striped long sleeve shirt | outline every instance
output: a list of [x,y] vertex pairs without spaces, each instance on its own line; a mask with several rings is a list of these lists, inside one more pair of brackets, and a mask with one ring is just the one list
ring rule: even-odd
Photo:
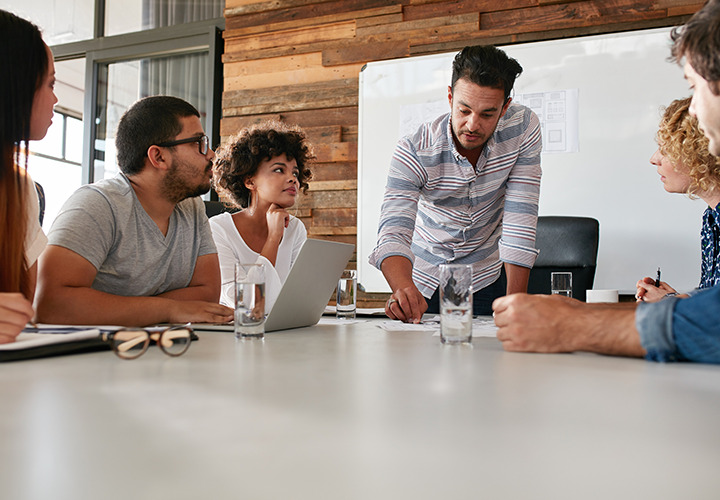
[[473,290],[480,290],[498,279],[503,262],[531,268],[536,260],[535,237],[541,174],[540,155],[542,146],[539,120],[532,110],[512,102],[485,147],[475,167],[458,152],[452,139],[449,113],[421,126],[415,133],[400,140],[392,158],[380,217],[377,243],[368,261],[379,269],[384,258],[397,255],[407,257],[413,264],[413,281],[423,295],[430,298],[439,283],[439,265],[445,263],[469,264],[473,265]]

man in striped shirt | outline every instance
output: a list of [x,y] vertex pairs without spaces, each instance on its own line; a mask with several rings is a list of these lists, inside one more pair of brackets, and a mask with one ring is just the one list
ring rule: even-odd
[[[377,244],[370,256],[370,263],[381,269],[393,292],[385,307],[389,318],[418,323],[425,311],[438,313],[439,265],[445,263],[470,264],[473,268],[474,314],[490,314],[492,301],[505,293],[526,292],[530,268],[536,259],[535,239],[541,171],[540,165],[541,139],[539,119],[530,109],[513,103],[510,94],[515,80],[522,71],[521,66],[501,50],[491,46],[465,47],[454,59],[451,86],[447,89],[451,112],[422,125],[415,133],[400,139],[392,159],[380,219]],[[505,290],[499,280],[503,264],[508,278]]]

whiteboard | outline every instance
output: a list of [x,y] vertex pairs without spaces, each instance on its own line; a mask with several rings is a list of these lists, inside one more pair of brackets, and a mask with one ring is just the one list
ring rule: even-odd
[[[569,153],[542,152],[543,173],[539,209],[540,215],[569,215],[594,217],[600,221],[600,239],[595,288],[634,290],[636,281],[645,276],[654,276],[658,265],[662,268],[662,278],[679,290],[690,290],[698,285],[700,273],[700,246],[699,235],[704,202],[665,192],[654,167],[648,161],[656,148],[655,135],[663,107],[675,99],[690,95],[680,67],[666,60],[670,53],[669,28],[505,46],[504,50],[525,68],[515,85],[515,93],[546,92],[562,89],[578,89],[578,151]],[[368,257],[375,245],[379,216],[390,160],[399,136],[401,107],[446,99],[454,53],[443,54],[369,63],[360,73],[358,187],[358,280],[367,292],[391,291],[382,274],[368,263]]]

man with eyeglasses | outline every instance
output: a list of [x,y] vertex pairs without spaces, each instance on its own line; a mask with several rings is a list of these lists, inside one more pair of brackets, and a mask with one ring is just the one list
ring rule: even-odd
[[223,322],[232,320],[233,310],[219,304],[220,276],[217,254],[202,200],[198,197],[210,189],[211,171],[214,154],[202,127],[198,111],[182,99],[166,96],[154,96],[142,99],[133,104],[121,118],[116,135],[118,165],[121,172],[116,177],[81,187],[66,202],[49,232],[49,245],[40,260],[36,303],[37,319],[45,323],[80,324],[110,324],[138,326],[160,323],[203,322]]

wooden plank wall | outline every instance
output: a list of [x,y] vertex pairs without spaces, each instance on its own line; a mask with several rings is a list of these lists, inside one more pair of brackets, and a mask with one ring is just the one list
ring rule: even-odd
[[[310,237],[356,243],[358,104],[358,74],[366,62],[453,51],[475,44],[507,44],[682,24],[704,4],[702,0],[311,0],[226,0],[223,112],[221,131],[224,140],[244,126],[270,118],[302,126],[314,144],[317,161],[313,167],[314,177],[307,195],[300,198],[295,213],[306,225]],[[361,306],[381,305],[385,296],[360,294]],[[384,189],[385,179],[377,179],[377,189]]]

